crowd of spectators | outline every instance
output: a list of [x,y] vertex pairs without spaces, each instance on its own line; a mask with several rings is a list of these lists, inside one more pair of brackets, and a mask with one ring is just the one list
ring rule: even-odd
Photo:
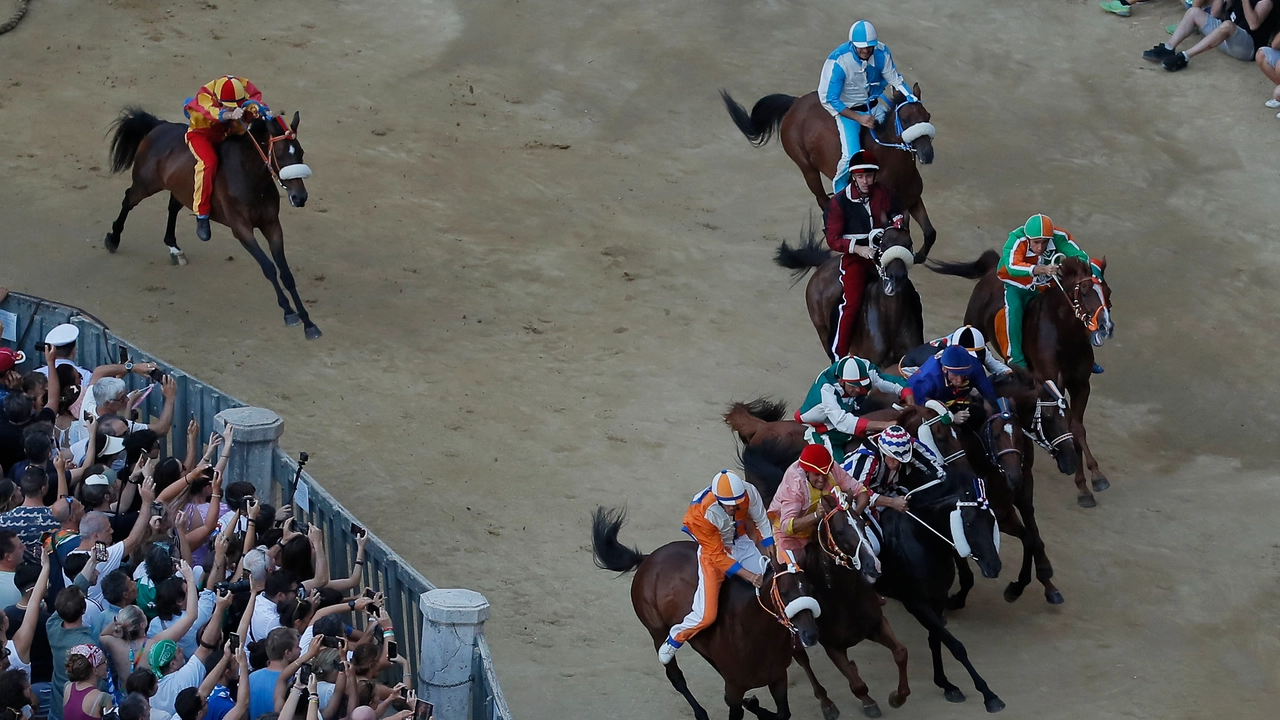
[[[76,361],[76,327],[64,324],[47,333],[43,366],[24,374],[15,369],[27,359],[12,349],[0,347],[0,468],[0,607],[0,720],[170,720],[362,720],[424,718],[425,707],[413,694],[407,659],[397,653],[396,632],[380,596],[362,584],[366,534],[359,538],[352,577],[331,578],[321,531],[292,518],[291,506],[276,508],[258,499],[252,483],[224,483],[222,473],[235,446],[232,430],[204,438],[194,416],[185,428],[187,453],[184,458],[160,457],[173,424],[175,384],[148,362],[81,368]],[[163,412],[149,423],[133,418],[141,393],[162,392]],[[148,389],[129,393],[122,379],[130,372],[149,377]]]
[[[1239,61],[1254,61],[1272,86],[1271,97],[1264,102],[1267,108],[1280,109],[1280,11],[1275,8],[1276,0],[1177,0],[1186,7],[1182,21],[1165,29],[1172,37],[1142,53],[1146,60],[1158,63],[1166,70],[1178,71],[1186,68],[1193,57],[1214,48]],[[1150,0],[1101,0],[1103,10],[1125,17],[1130,16],[1133,7]],[[1197,34],[1202,37],[1181,50],[1177,49]]]

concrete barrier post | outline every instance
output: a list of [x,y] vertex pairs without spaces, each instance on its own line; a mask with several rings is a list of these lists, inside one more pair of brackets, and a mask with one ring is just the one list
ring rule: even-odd
[[215,416],[219,432],[223,433],[227,424],[234,428],[233,446],[227,465],[224,484],[246,480],[255,486],[259,498],[269,502],[272,497],[274,458],[274,452],[283,433],[283,420],[275,413],[267,409],[252,407],[237,407],[224,410]]
[[434,716],[440,720],[468,720],[471,716],[472,683],[479,679],[473,677],[473,652],[476,642],[490,613],[490,605],[482,594],[466,589],[435,589],[420,595],[420,609],[424,618],[420,650],[419,696],[435,705]]

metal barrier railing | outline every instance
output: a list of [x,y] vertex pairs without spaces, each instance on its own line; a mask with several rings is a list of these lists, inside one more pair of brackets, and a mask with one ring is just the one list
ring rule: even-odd
[[[172,429],[163,441],[163,454],[183,457],[187,451],[185,427],[192,416],[198,418],[204,436],[218,425],[214,417],[224,410],[247,404],[209,385],[115,335],[99,319],[81,309],[23,293],[11,292],[0,308],[16,314],[16,328],[6,328],[5,335],[13,335],[12,345],[27,354],[31,369],[43,365],[42,355],[34,347],[57,324],[70,323],[80,328],[76,362],[86,368],[128,360],[153,362],[177,383]],[[408,658],[415,678],[419,672],[423,618],[418,606],[421,595],[436,587],[377,536],[370,531],[363,576],[365,584],[385,594],[387,609],[397,630],[400,652]],[[307,484],[310,505],[305,518],[322,529],[333,577],[349,577],[357,549],[351,526],[353,522],[367,528],[304,470],[298,481]],[[487,643],[481,634],[474,649],[472,720],[510,720],[511,714],[500,689]],[[277,446],[274,452],[271,503],[286,503],[298,468],[297,463]],[[164,402],[161,392],[153,390],[139,408],[141,416],[156,417],[162,413]],[[147,380],[130,373],[124,379],[130,390],[145,388]]]

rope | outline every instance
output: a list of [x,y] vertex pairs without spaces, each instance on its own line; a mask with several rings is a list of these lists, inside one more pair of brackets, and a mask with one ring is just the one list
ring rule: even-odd
[[16,0],[15,10],[11,16],[2,24],[0,24],[0,35],[15,29],[26,13],[28,8],[28,0]]

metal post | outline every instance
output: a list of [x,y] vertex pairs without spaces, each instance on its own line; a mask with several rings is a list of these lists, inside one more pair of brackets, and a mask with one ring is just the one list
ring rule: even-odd
[[237,407],[224,410],[215,416],[219,432],[224,432],[227,425],[234,427],[233,451],[230,455],[224,481],[227,484],[240,481],[251,482],[257,490],[257,496],[267,502],[271,498],[273,472],[275,459],[274,453],[278,439],[283,435],[283,420],[275,413],[267,409],[251,407]]
[[435,589],[420,595],[420,609],[424,617],[419,668],[419,695],[435,705],[434,717],[444,720],[471,718],[472,683],[477,679],[473,677],[473,650],[490,612],[490,605],[482,594],[466,589]]

